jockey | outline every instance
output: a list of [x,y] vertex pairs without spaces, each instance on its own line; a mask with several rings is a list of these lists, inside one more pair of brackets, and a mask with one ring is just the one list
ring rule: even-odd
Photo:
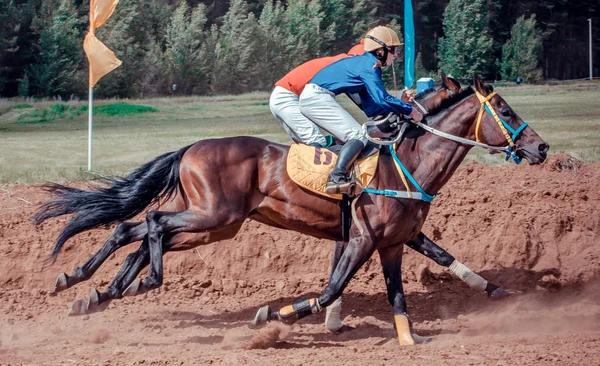
[[343,58],[323,68],[312,78],[300,94],[299,103],[301,113],[322,128],[328,131],[337,138],[345,142],[339,154],[336,165],[329,177],[326,187],[326,193],[352,193],[355,183],[348,178],[349,169],[368,141],[359,123],[343,108],[335,101],[335,96],[342,93],[351,94],[359,93],[363,111],[370,117],[379,114],[393,113],[410,115],[413,111],[411,103],[415,98],[412,92],[404,93],[401,100],[390,95],[383,84],[381,67],[391,65],[396,56],[396,48],[402,45],[396,33],[388,27],[378,26],[369,31],[364,38],[364,54],[359,56]]
[[348,54],[343,54],[311,60],[302,64],[291,71],[275,83],[275,87],[270,96],[269,105],[271,111],[275,118],[280,121],[284,129],[295,142],[318,147],[328,147],[330,144],[317,125],[304,116],[300,111],[299,106],[299,96],[302,92],[305,86],[316,73],[325,67],[339,60],[351,56],[364,54],[363,39],[360,43],[351,48]]

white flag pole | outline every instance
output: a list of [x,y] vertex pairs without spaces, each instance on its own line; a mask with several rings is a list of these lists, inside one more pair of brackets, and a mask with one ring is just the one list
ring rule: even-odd
[[88,117],[88,171],[91,172],[92,170],[92,150],[93,118],[93,87],[89,89],[89,94]]
[[592,51],[593,53],[592,44],[592,19],[590,18],[588,19],[589,25],[589,72],[589,76],[590,80],[593,80]]

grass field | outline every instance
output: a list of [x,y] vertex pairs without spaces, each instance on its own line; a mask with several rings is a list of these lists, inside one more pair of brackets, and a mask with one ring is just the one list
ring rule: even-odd
[[[283,143],[291,142],[279,124],[271,115],[267,104],[269,93],[252,93],[238,96],[200,97],[186,97],[117,101],[111,100],[95,101],[94,109],[93,170],[105,175],[123,174],[162,153],[174,150],[204,138],[241,135],[252,135]],[[0,100],[0,185],[19,183],[61,182],[92,178],[87,170],[87,101],[68,102],[20,100]],[[584,161],[591,162],[600,161],[600,82],[583,81],[558,85],[538,85],[514,87],[500,87],[496,89],[510,104],[551,146],[551,153],[568,153]],[[503,158],[498,155],[489,156],[485,151],[473,149],[467,158],[490,164],[503,164]],[[366,120],[361,112],[344,96],[338,99],[360,122]]]

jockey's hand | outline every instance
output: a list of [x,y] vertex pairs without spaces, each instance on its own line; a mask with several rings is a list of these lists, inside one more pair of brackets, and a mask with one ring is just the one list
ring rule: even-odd
[[414,93],[413,91],[409,89],[405,89],[402,94],[401,99],[403,102],[408,103],[412,103],[414,100]]
[[413,109],[410,115],[408,116],[415,122],[421,122],[423,119],[423,115],[417,108],[413,108]]

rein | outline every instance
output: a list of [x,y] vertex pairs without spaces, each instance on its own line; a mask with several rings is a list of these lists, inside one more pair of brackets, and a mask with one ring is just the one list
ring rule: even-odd
[[[516,164],[520,164],[522,159],[516,155],[515,143],[522,131],[528,126],[528,122],[523,122],[515,131],[508,123],[500,119],[491,105],[490,101],[497,93],[493,92],[486,97],[476,91],[476,95],[481,103],[481,107],[478,113],[475,135],[476,135],[476,141],[474,141],[440,131],[421,122],[412,122],[417,126],[422,128],[426,131],[446,139],[473,146],[485,148],[489,150],[502,151],[506,153],[506,160],[512,157]],[[499,126],[509,145],[510,146],[496,146],[480,143],[479,132],[484,109],[492,116]],[[424,115],[429,114],[423,107],[419,105],[420,109],[425,111]]]

